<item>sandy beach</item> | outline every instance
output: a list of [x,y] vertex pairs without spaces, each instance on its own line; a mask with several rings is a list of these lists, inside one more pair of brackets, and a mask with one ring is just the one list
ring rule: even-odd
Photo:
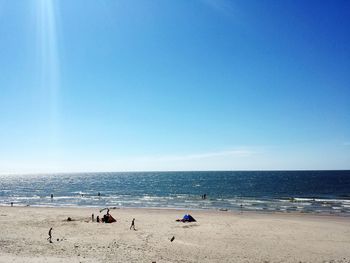
[[[350,262],[350,218],[335,216],[324,216],[297,214],[277,214],[241,213],[226,211],[193,211],[154,209],[113,209],[109,212],[117,219],[117,223],[109,224],[91,222],[91,214],[102,216],[105,212],[99,213],[97,208],[45,208],[23,207],[0,207],[0,262]],[[189,213],[198,221],[191,223],[181,223],[174,220],[182,217],[185,213]],[[52,244],[47,240],[49,228],[53,226],[52,237]],[[129,229],[131,222],[135,218],[136,231]],[[67,217],[71,217],[72,221],[67,221]],[[174,237],[173,243],[169,240]]]

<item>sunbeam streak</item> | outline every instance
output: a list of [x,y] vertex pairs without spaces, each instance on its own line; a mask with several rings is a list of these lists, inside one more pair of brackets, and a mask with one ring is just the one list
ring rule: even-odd
[[57,39],[57,6],[58,2],[53,0],[37,0],[38,26],[38,38],[39,42],[38,45],[40,57],[40,62],[41,68],[40,72],[41,76],[41,87],[47,101],[46,103],[49,116],[48,124],[49,122],[50,144],[51,146],[55,146],[58,142],[59,122],[59,104],[58,106],[59,98],[60,76],[60,66]]

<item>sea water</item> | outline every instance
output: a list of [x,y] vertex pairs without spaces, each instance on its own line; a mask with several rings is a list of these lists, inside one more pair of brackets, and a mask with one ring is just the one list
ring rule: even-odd
[[[321,213],[329,214],[350,215],[350,171],[223,171],[217,172],[212,171],[208,172],[153,172],[97,173],[21,175],[0,175],[0,205],[16,205],[45,206],[118,207],[145,207],[168,208],[201,209],[215,209],[251,211]],[[202,198],[205,193],[206,199]]]

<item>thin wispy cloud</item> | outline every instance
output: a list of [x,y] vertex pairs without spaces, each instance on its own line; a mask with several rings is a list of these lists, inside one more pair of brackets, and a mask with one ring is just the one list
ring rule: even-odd
[[254,149],[232,149],[228,150],[215,151],[192,153],[161,155],[134,156],[130,156],[123,158],[118,158],[113,162],[121,170],[157,170],[161,171],[166,170],[211,170],[226,169],[224,170],[234,169],[237,164],[239,166],[245,163],[250,163],[250,159],[254,157],[257,153]]
[[177,155],[172,155],[156,158],[157,159],[164,161],[178,161],[195,160],[208,159],[218,157],[245,157],[250,156],[255,153],[253,152],[255,151],[245,150],[226,150],[228,151],[224,151],[208,152],[191,154]]

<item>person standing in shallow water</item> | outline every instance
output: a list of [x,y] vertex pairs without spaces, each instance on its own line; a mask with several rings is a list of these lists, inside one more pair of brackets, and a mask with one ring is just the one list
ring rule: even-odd
[[132,227],[136,232],[135,225],[135,218],[133,218],[130,228],[131,231]]

